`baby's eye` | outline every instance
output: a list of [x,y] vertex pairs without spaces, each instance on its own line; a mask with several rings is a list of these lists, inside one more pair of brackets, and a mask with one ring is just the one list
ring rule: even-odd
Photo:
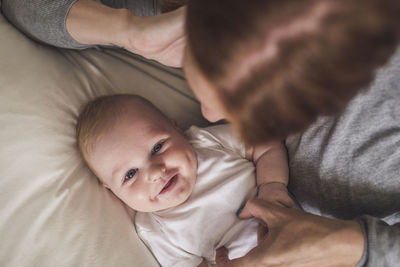
[[125,178],[125,180],[129,180],[129,179],[133,178],[137,171],[137,169],[131,169],[126,173]]
[[152,150],[152,154],[154,154],[158,152],[162,147],[162,143],[159,143],[155,145]]

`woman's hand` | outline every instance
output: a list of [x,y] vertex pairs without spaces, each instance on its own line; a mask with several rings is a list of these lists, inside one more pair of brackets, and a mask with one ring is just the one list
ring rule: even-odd
[[259,245],[253,249],[244,257],[232,260],[229,260],[227,256],[227,250],[223,248],[218,249],[216,258],[218,266],[223,267],[246,266],[355,266],[362,257],[364,245],[364,239],[360,225],[357,222],[325,218],[307,213],[296,209],[290,209],[263,201],[258,199],[248,201],[240,216],[242,218],[256,217],[268,226],[268,232]]
[[66,26],[69,33],[78,43],[90,45],[113,45],[121,47],[150,59],[156,60],[165,65],[181,68],[185,45],[185,41],[184,24],[186,11],[184,6],[174,11],[156,16],[144,17],[136,16],[126,9],[114,9],[106,6],[93,0],[78,0],[71,8],[66,21]]
[[181,67],[185,48],[185,39],[184,24],[186,11],[186,7],[182,7],[177,10],[156,16],[143,17],[133,16],[130,17],[127,29],[126,39],[122,40],[123,47],[128,50],[134,53],[139,54],[147,58],[156,60],[163,64],[176,67]]

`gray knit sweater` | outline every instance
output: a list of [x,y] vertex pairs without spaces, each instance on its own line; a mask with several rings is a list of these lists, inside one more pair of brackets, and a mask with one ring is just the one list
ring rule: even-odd
[[377,72],[376,79],[372,85],[351,101],[343,114],[337,118],[327,117],[321,118],[303,133],[289,137],[286,141],[289,157],[290,171],[289,188],[303,208],[307,211],[324,216],[348,219],[358,219],[362,224],[367,238],[366,249],[360,266],[380,267],[385,266],[400,266],[400,47],[396,54],[392,57],[391,62]]
[[[358,220],[362,225],[367,238],[364,254],[359,266],[399,266],[400,262],[400,61],[400,50],[387,66],[379,70],[375,81],[369,88],[354,99],[342,115],[336,118],[330,117],[321,118],[303,133],[289,137],[286,142],[288,149],[290,169],[290,181],[289,188],[304,210],[324,216]],[[76,0],[2,0],[2,6],[5,16],[23,32],[37,40],[59,47],[79,49],[88,47],[73,40],[66,31],[65,20],[69,9]],[[153,15],[159,12],[159,0],[104,0],[102,2],[113,7],[128,8],[138,15]]]

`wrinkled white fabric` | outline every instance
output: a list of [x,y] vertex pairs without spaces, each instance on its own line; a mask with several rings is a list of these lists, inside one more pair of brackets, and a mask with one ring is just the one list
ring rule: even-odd
[[75,127],[77,116],[84,104],[101,95],[120,93],[140,95],[148,99],[185,129],[190,125],[207,125],[201,115],[198,103],[188,88],[180,70],[164,67],[158,64],[119,50],[108,50],[100,51],[92,49],[77,51],[57,49],[36,43],[24,36],[7,22],[0,12],[0,122],[2,126],[0,136],[0,266],[13,267],[55,267],[86,266],[107,267],[111,266],[126,267],[153,267],[159,264],[135,233],[132,219],[123,204],[108,190],[103,187],[85,166],[76,146]]

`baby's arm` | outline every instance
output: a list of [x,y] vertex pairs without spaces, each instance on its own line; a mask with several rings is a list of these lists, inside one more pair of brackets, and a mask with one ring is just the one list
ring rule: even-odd
[[289,197],[287,189],[288,179],[288,166],[286,150],[282,142],[271,142],[266,144],[256,146],[248,150],[247,154],[256,166],[256,177],[258,189],[258,198],[288,207],[293,207],[295,202]]

